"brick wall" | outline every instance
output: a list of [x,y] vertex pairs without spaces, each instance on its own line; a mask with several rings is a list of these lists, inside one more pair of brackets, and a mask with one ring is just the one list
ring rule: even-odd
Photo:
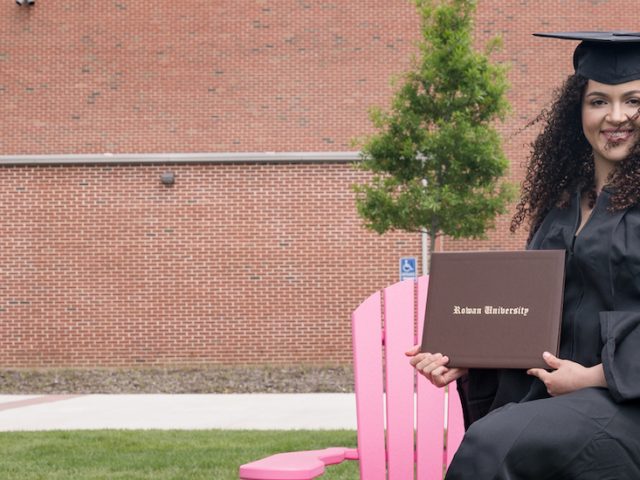
[[[343,362],[350,360],[350,311],[371,292],[397,279],[399,257],[414,254],[419,248],[419,236],[399,233],[381,237],[363,230],[353,207],[351,185],[365,177],[350,164],[211,164],[193,165],[67,166],[2,168],[0,178],[0,362],[4,366],[234,363]],[[159,182],[162,172],[174,171],[176,182],[169,188]]]
[[[105,366],[145,364],[348,362],[350,357],[349,312],[371,292],[397,280],[398,258],[421,253],[417,235],[394,233],[381,237],[364,230],[355,212],[351,185],[366,178],[346,163],[253,163],[20,166],[0,165],[0,366]],[[387,106],[391,93],[390,78],[409,67],[419,22],[410,0],[327,1],[323,0],[44,1],[29,9],[8,0],[0,3],[0,156],[39,154],[206,152],[322,152],[356,150],[353,139],[372,132],[367,112],[371,105]],[[501,34],[505,48],[494,57],[510,64],[512,114],[500,128],[511,165],[511,179],[518,182],[536,126],[520,131],[549,101],[551,92],[571,70],[572,43],[531,38],[531,31],[631,28],[628,12],[637,10],[638,1],[575,0],[551,1],[479,0],[476,31],[479,48],[494,34]],[[509,213],[483,241],[444,241],[444,249],[521,249],[527,232],[508,233]],[[169,169],[177,174],[174,187],[162,186],[158,177]]]
[[419,19],[411,3],[405,0],[328,1],[324,0],[91,0],[39,1],[34,8],[20,7],[9,0],[0,3],[0,111],[13,121],[0,123],[0,154],[39,153],[317,151],[353,150],[352,139],[371,130],[367,114],[370,105],[385,105],[391,92],[390,77],[408,67]]

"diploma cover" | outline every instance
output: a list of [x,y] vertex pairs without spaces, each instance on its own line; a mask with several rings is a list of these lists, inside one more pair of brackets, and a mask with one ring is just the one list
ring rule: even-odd
[[531,250],[512,252],[459,252],[433,253],[432,256],[421,351],[448,355],[450,367],[489,368],[549,368],[541,358],[544,351],[558,355],[564,284],[564,250]]

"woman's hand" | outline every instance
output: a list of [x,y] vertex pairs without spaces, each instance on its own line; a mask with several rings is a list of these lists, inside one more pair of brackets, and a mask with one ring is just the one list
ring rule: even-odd
[[420,353],[420,345],[416,345],[409,350],[404,354],[410,357],[410,364],[415,367],[417,371],[428,379],[431,383],[437,387],[443,387],[448,384],[466,374],[469,370],[460,368],[450,368],[445,365],[449,362],[449,358],[439,353],[434,354],[426,353]]
[[529,369],[527,373],[538,378],[545,384],[548,393],[552,396],[567,394],[580,389],[590,387],[607,387],[602,364],[599,364],[593,367],[585,367],[573,361],[560,359],[548,352],[543,352],[543,360],[554,370],[550,372],[540,368]]

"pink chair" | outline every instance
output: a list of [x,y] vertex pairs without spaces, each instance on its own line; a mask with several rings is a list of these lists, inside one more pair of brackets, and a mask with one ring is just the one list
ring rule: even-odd
[[242,480],[308,480],[323,475],[326,466],[348,460],[359,460],[361,480],[429,480],[442,479],[445,469],[460,443],[464,432],[462,412],[455,384],[451,384],[448,395],[441,389],[434,388],[423,376],[414,373],[404,352],[421,337],[428,281],[428,277],[422,277],[416,282],[409,280],[400,282],[370,296],[352,313],[354,370],[357,414],[357,449],[339,448],[278,454],[239,467]]

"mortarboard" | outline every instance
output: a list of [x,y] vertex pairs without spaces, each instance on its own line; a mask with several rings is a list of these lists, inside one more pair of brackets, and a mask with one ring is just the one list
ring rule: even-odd
[[534,33],[535,36],[561,39],[576,40],[582,41],[574,51],[573,62],[576,73],[585,77],[601,83],[613,85],[640,79],[640,32],[629,32],[620,31],[616,32],[570,32]]

